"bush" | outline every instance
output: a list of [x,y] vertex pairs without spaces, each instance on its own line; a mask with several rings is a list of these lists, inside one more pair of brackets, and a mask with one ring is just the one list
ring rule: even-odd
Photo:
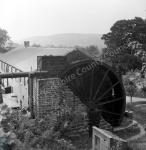
[[12,129],[10,123],[11,116],[10,113],[11,115],[11,110],[6,106],[8,105],[2,104],[0,106],[0,150],[4,150],[9,149],[9,145],[10,146],[14,143],[16,136],[16,134],[10,129]]
[[4,53],[8,52],[4,47],[0,47],[0,53]]
[[132,96],[133,98],[135,91],[136,93],[137,87],[133,81],[127,80],[124,82],[126,92],[130,95],[131,101],[132,104]]
[[0,138],[1,138],[0,143],[0,150],[6,149],[6,147],[10,146],[14,148],[16,149],[14,150],[29,150],[33,149],[38,150],[49,150],[47,149],[54,150],[76,150],[75,146],[72,145],[71,142],[64,139],[61,136],[67,128],[64,124],[67,120],[72,120],[72,116],[68,115],[63,116],[58,118],[57,120],[55,119],[51,116],[47,116],[43,119],[37,120],[39,119],[30,119],[24,116],[19,114],[19,112],[15,111],[12,112],[5,104],[1,104],[0,107],[0,119],[1,123]]
[[32,47],[41,47],[41,45],[39,44],[33,44]]

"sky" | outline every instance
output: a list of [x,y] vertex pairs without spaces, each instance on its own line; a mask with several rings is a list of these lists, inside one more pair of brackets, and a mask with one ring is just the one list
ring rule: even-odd
[[0,0],[0,28],[7,30],[9,35],[12,40],[19,40],[27,37],[38,36],[47,36],[55,34],[70,33],[98,34],[104,34],[109,32],[112,25],[117,21],[123,19],[134,19],[134,17],[142,17],[144,20],[146,17],[146,0]]

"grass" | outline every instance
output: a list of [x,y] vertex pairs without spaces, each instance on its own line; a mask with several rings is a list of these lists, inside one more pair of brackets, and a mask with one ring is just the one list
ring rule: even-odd
[[[146,106],[138,106],[138,107],[135,105],[146,104],[146,102],[144,101],[140,102],[135,102],[131,104],[133,105],[127,104],[126,109],[130,111],[133,111],[133,119],[137,121],[142,125],[146,124]],[[88,134],[84,134],[86,135],[79,135],[78,138],[74,138],[71,140],[73,145],[75,145],[76,146],[78,150],[83,150],[87,149],[87,150],[91,149],[92,145],[91,137],[90,139],[88,136]],[[115,134],[121,138],[123,139],[127,139],[131,137],[139,134],[140,133],[140,129],[137,127],[132,127],[134,128],[126,129],[124,132],[123,130],[118,132],[113,133]],[[136,140],[129,142],[128,143],[129,146],[133,148],[133,150],[146,150],[146,135],[144,135],[144,136]]]
[[[145,105],[143,106],[137,106],[135,105],[139,105],[146,104],[146,102],[144,101],[140,102],[135,102],[130,105],[131,104],[127,104],[127,105],[126,109],[132,111],[133,111],[133,119],[137,121],[142,125],[146,124],[146,107]],[[132,148],[134,149],[132,150],[146,150],[146,135],[142,136],[142,137],[137,139],[130,142],[128,142],[128,145]]]
[[[141,107],[142,106],[136,107],[136,105],[145,104],[146,104],[146,102],[144,101],[140,102],[135,102],[131,104],[127,104],[126,109],[130,111],[133,111],[133,120],[135,120],[142,125],[146,124],[146,106],[143,106]],[[145,109],[143,108],[145,107]]]
[[[131,106],[129,103],[128,103],[126,107],[127,110],[132,111],[133,111],[133,119],[135,120],[142,125],[146,124],[146,106],[139,106],[137,107],[136,105],[146,104],[146,102],[144,101],[140,102],[133,102]],[[72,144],[75,145],[78,150],[87,150],[91,149],[92,145],[92,139],[88,137],[88,134],[83,134],[71,139]],[[131,137],[139,134],[140,133],[140,129],[137,127],[132,127],[134,128],[127,129],[124,131],[115,132],[116,135],[123,139],[127,139]],[[128,142],[128,145],[135,150],[146,150],[146,135],[144,135],[144,136],[136,140],[134,140],[130,142]]]
[[[133,105],[127,104],[126,109],[130,111],[133,111],[133,119],[137,121],[141,124],[143,125],[146,124],[146,109],[142,109],[141,110],[141,106],[137,107],[135,105],[146,104],[146,102],[142,101],[143,102],[135,102],[131,104]],[[76,137],[71,137],[73,138],[69,139],[73,145],[75,145],[78,150],[90,150],[92,146],[92,139],[88,137],[88,133],[86,134],[80,134]],[[140,133],[140,129],[137,127],[132,127],[134,128],[127,129],[124,131],[115,132],[116,135],[123,139],[127,139],[131,137],[139,134]],[[146,135],[144,135],[144,136],[136,140],[127,143],[134,150],[146,150]],[[146,108],[146,106],[144,107]]]
[[126,139],[130,138],[131,137],[139,134],[140,133],[140,129],[138,127],[135,127],[127,129],[125,131],[123,130],[115,133],[116,135],[125,140]]
[[130,142],[128,142],[128,145],[132,148],[134,149],[132,150],[146,150],[146,135],[145,135],[140,138],[136,140],[134,140]]
[[[77,150],[90,150],[92,147],[92,139],[88,137],[88,134],[82,134],[77,137],[71,138],[73,139],[67,139],[72,141],[71,142],[71,143],[76,146]],[[140,129],[138,128],[133,128],[131,129],[127,129],[124,131],[120,131],[113,134],[115,134],[121,138],[124,139],[126,139],[136,135],[140,133]]]
[[89,138],[88,134],[82,134],[77,137],[79,138],[74,138],[71,140],[72,144],[76,146],[77,150],[90,150],[92,147],[92,140],[93,139]]

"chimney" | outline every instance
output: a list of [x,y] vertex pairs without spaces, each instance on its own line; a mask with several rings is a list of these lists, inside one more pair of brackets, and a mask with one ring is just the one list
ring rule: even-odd
[[24,41],[24,45],[25,47],[29,47],[30,42],[28,41]]

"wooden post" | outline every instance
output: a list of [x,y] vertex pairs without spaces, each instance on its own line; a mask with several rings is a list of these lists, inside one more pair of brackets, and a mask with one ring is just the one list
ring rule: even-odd
[[88,116],[89,122],[88,121],[89,131],[89,138],[92,138],[92,127],[94,126],[99,127],[100,124],[101,114],[100,110],[95,110],[97,109],[93,110],[91,108],[88,112]]
[[1,81],[1,76],[0,79],[0,104],[4,103],[3,102],[2,92],[1,85],[2,84]]
[[35,118],[34,114],[34,110],[33,99],[33,78],[29,78],[31,77],[27,78],[29,79],[29,86],[28,91],[29,89],[28,93],[29,93],[30,107],[30,114],[31,112],[30,116],[31,114],[31,119],[34,119]]

